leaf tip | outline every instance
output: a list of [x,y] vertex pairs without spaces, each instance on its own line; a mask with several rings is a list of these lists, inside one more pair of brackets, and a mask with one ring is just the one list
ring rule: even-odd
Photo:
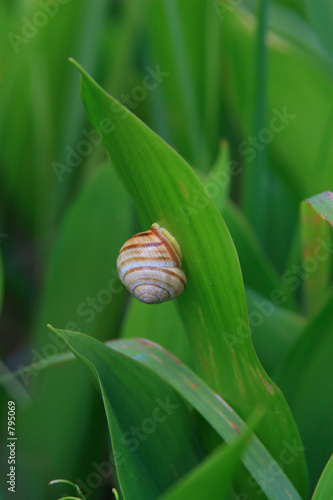
[[70,57],[69,56],[68,60],[70,63],[77,67],[79,67],[79,64],[78,63],[74,58]]
[[80,71],[81,75],[84,75],[86,72],[85,71],[82,67],[74,58],[70,57],[69,56],[68,61],[72,64]]
[[48,324],[46,325],[49,330],[59,336],[60,336],[59,332],[50,324]]

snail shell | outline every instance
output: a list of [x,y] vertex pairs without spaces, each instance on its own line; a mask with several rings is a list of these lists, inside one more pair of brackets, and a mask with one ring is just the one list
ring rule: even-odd
[[117,268],[120,279],[131,294],[144,303],[153,304],[175,299],[182,293],[186,285],[186,278],[184,273],[181,269],[182,254],[178,243],[172,235],[164,228],[155,222],[148,231],[139,233],[131,237],[122,247],[119,252],[117,262]]

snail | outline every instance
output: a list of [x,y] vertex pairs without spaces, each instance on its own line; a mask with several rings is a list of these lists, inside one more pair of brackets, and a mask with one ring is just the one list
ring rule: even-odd
[[148,231],[139,233],[131,237],[122,247],[119,252],[117,260],[117,268],[120,279],[130,293],[142,302],[149,304],[154,304],[172,300],[179,296],[183,291],[186,285],[186,277],[181,267],[182,254],[178,243],[174,237],[164,228],[155,222]]

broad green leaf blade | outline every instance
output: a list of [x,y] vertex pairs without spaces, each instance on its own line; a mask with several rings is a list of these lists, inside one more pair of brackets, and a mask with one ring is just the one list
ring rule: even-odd
[[206,497],[212,500],[223,500],[227,498],[240,461],[240,456],[244,449],[251,434],[251,429],[247,428],[240,436],[236,436],[228,445],[223,444],[194,469],[178,482],[166,493],[158,500],[183,500],[186,498],[191,498],[191,500],[201,500]]
[[301,228],[302,260],[304,305],[305,309],[308,314],[313,314],[319,310],[327,293],[330,281],[330,274],[332,263],[332,257],[333,249],[331,243],[333,234],[330,225],[333,226],[333,193],[328,191],[314,196],[302,202],[301,207]]
[[[170,385],[201,414],[226,442],[231,443],[240,432],[248,432],[248,426],[230,406],[188,367],[180,362],[175,356],[156,344],[145,339],[130,339],[128,340],[114,340],[106,342],[106,346],[125,355],[148,368]],[[283,441],[284,449],[278,461],[275,461],[257,437],[253,435],[247,449],[241,459],[254,478],[259,480],[261,486],[269,499],[292,499],[297,500],[301,498],[292,484],[280,468],[281,463],[302,458],[301,450],[296,440],[292,442]],[[49,367],[60,363],[72,361],[74,356],[68,353],[49,359]],[[60,335],[70,336],[72,344],[74,338],[80,338],[78,334],[49,327],[52,331],[56,331]],[[261,414],[261,410],[257,408],[256,415]],[[256,487],[251,479],[251,487]],[[82,339],[87,337],[81,334]]]
[[185,473],[195,466],[203,456],[203,449],[197,437],[195,423],[181,399],[172,388],[149,370],[126,356],[107,347],[90,337],[79,333],[57,330],[75,355],[91,372],[100,390],[103,400],[111,438],[115,465],[119,482],[124,499],[152,500],[156,498]]
[[324,469],[320,477],[313,495],[311,500],[319,500],[333,498],[333,454]]
[[300,430],[308,465],[312,489],[314,487],[323,468],[332,452],[333,446],[333,429],[332,425],[333,405],[333,343],[332,339],[333,323],[333,293],[331,295],[321,310],[308,322],[301,333],[297,342],[291,349],[276,378],[286,397]]
[[[133,339],[129,340],[116,340],[109,343],[110,347],[131,357],[148,367],[166,381],[186,399],[210,424],[228,444],[238,433],[247,430],[247,425],[230,406],[201,379],[193,372],[172,355],[154,343],[141,339]],[[299,499],[300,497],[296,490],[285,474],[280,470],[276,474],[279,465],[287,461],[286,457],[287,453],[290,461],[289,451],[297,460],[302,458],[302,448],[298,447],[296,439],[291,443],[283,439],[284,448],[277,463],[256,436],[253,437],[247,449],[242,457],[242,461],[249,471],[252,477],[260,481],[260,477],[265,478],[260,484],[269,499]],[[253,487],[253,478],[250,482]]]
[[[274,457],[278,458],[283,447],[282,440],[299,442],[298,431],[283,396],[264,371],[259,363],[251,343],[243,283],[237,254],[227,227],[193,171],[181,157],[136,117],[99,87],[79,65],[75,64],[81,72],[81,92],[91,124],[99,131],[116,170],[130,193],[144,228],[157,221],[171,231],[181,246],[184,258],[184,270],[188,279],[188,286],[184,293],[177,301],[191,343],[194,360],[199,374],[216,390],[246,419],[260,401],[268,409],[259,431],[260,437]],[[287,466],[288,474],[302,493],[305,489],[305,467],[304,460],[300,457]],[[101,129],[106,118],[113,120],[109,133],[103,133]]]

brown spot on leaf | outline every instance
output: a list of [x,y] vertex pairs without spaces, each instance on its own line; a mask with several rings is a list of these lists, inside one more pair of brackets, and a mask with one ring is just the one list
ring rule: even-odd
[[181,182],[179,180],[178,182],[178,186],[179,184],[180,188],[182,191],[185,197],[188,197],[188,194],[185,188]]

